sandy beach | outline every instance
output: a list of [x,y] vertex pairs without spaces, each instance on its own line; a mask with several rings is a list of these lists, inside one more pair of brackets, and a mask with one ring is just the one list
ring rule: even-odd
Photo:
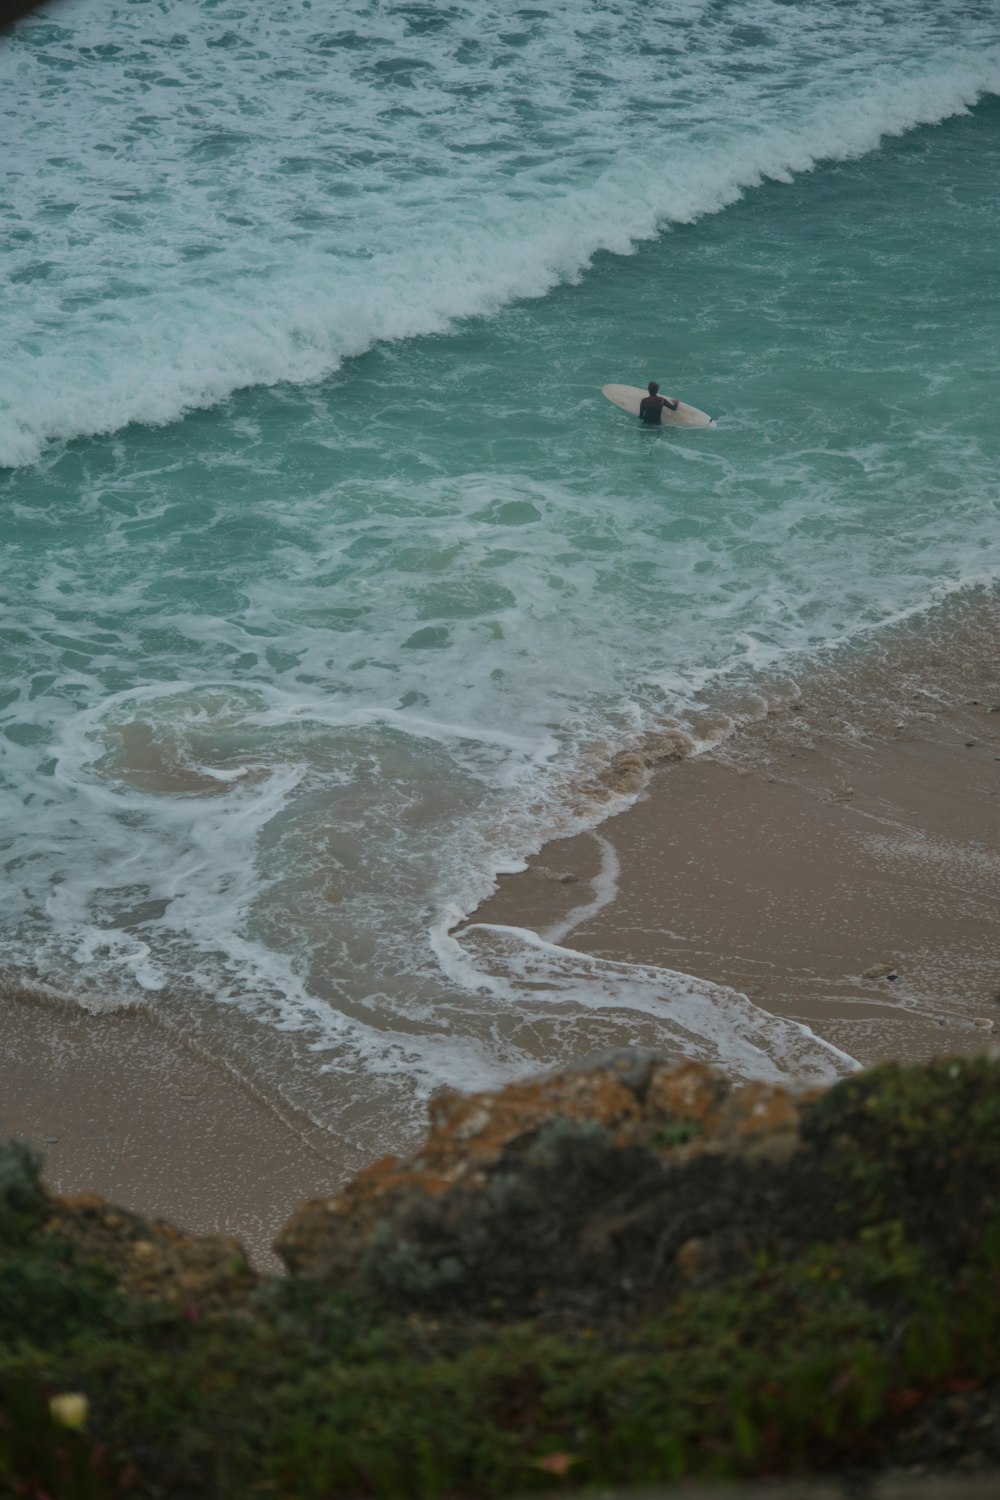
[[190,1232],[226,1231],[239,1237],[260,1269],[280,1269],[269,1248],[277,1230],[298,1204],[343,1175],[318,1133],[289,1117],[284,1119],[220,1067],[200,1056],[139,1010],[96,1014],[10,986],[0,991],[0,1137],[25,1139],[45,1156],[44,1179],[57,1192],[93,1191],[130,1210],[167,1220]]
[[[497,891],[465,924],[495,923],[528,929],[577,952],[680,971],[739,990],[764,1010],[799,1021],[866,1066],[886,1058],[912,1060],[992,1046],[1000,1023],[1000,684],[996,597],[977,598],[846,662],[839,658],[800,681],[776,683],[714,748],[655,770],[638,801],[590,832],[548,844],[523,873],[502,878]],[[46,1155],[45,1177],[56,1191],[94,1190],[125,1206],[201,1232],[221,1228],[241,1237],[258,1265],[274,1267],[269,1244],[296,1204],[343,1181],[347,1168],[333,1136],[258,1099],[241,1081],[139,1009],[97,1015],[10,985],[0,993],[0,1133],[27,1138]]]
[[564,946],[613,960],[671,968],[736,988],[765,1010],[798,1020],[866,1065],[888,1058],[913,1060],[988,1046],[1000,1019],[1000,640],[996,596],[981,596],[970,604],[946,607],[917,632],[901,632],[872,651],[810,671],[801,681],[777,683],[715,748],[659,768],[636,804],[590,833],[550,843],[524,873],[501,878],[498,894],[477,910],[472,921],[528,928]]

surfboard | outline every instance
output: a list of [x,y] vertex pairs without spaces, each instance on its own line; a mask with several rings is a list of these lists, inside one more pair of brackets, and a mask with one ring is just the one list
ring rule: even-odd
[[[676,411],[663,408],[661,426],[673,425],[688,427],[706,427],[716,425],[712,417],[695,407],[681,401]],[[619,384],[607,384],[602,387],[602,394],[615,405],[637,417],[639,412],[639,402],[649,393],[646,389]]]

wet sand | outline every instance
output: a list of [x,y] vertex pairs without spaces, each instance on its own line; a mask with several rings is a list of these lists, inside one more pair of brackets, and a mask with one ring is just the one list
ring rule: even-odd
[[190,1232],[226,1231],[240,1238],[257,1267],[273,1271],[281,1267],[269,1248],[278,1230],[300,1203],[343,1177],[343,1169],[306,1124],[280,1118],[223,1069],[191,1051],[149,1017],[132,1010],[93,1015],[76,1006],[11,988],[0,990],[0,1138],[22,1137],[44,1154],[44,1180],[55,1192],[93,1191],[132,1211],[169,1221]]
[[[994,594],[940,612],[938,618],[798,680],[761,689],[752,704],[706,705],[702,732],[730,713],[737,725],[708,751],[657,769],[637,802],[591,832],[551,843],[462,925],[493,923],[525,928],[582,953],[679,971],[739,990],[765,1011],[799,1021],[865,1065],[887,1058],[914,1060],[995,1046],[1000,1025],[1000,614]],[[298,1203],[335,1187],[358,1164],[358,1142],[345,1142],[258,1099],[237,1077],[141,1010],[97,1014],[10,986],[0,990],[0,1136],[21,1135],[44,1151],[46,1179],[55,1191],[93,1190],[124,1206],[198,1232],[222,1229],[241,1237],[258,1266],[276,1269],[269,1244]],[[590,1045],[619,1045],[641,1029],[611,1018],[589,1020]],[[535,1025],[539,1067],[549,1063],[543,1027]],[[655,1042],[655,1022],[646,1017],[641,1039]]]
[[888,1058],[908,1060],[981,1049],[1000,1031],[1000,635],[996,596],[947,612],[923,631],[794,683],[774,684],[768,710],[749,716],[714,749],[656,770],[640,801],[593,832],[550,843],[522,874],[502,877],[497,892],[470,920],[527,928],[566,947],[603,958],[676,970],[737,989],[767,1011],[798,1020],[866,1065]]

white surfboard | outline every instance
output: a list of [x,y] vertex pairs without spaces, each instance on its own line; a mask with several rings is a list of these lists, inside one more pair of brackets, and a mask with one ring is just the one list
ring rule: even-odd
[[[713,419],[706,413],[681,401],[676,411],[663,408],[661,416],[661,425],[672,425],[690,427],[707,427],[716,425]],[[639,416],[639,402],[649,393],[646,389],[619,384],[607,384],[602,387],[602,393],[612,403],[635,416]]]

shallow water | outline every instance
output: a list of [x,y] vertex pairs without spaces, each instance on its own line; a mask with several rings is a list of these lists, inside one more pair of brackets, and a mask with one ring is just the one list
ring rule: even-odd
[[[177,0],[160,6],[74,0],[8,37],[0,55],[5,360],[0,376],[3,810],[7,966],[95,1005],[140,999],[247,1078],[338,1132],[398,1135],[434,1085],[480,1083],[629,1034],[630,1016],[673,1018],[697,979],[670,975],[631,990],[521,962],[498,980],[449,941],[446,929],[545,838],[596,814],[579,789],[616,749],[664,721],[697,730],[715,697],[854,643],[1000,572],[995,394],[1000,54],[993,5],[685,3],[636,27],[633,7],[571,0],[541,8],[343,3],[332,13],[291,0],[268,9]],[[711,1042],[733,1070],[812,1076],[842,1065],[823,1044],[747,1009]],[[600,398],[601,383],[653,379],[718,417],[714,431],[644,431]]]

